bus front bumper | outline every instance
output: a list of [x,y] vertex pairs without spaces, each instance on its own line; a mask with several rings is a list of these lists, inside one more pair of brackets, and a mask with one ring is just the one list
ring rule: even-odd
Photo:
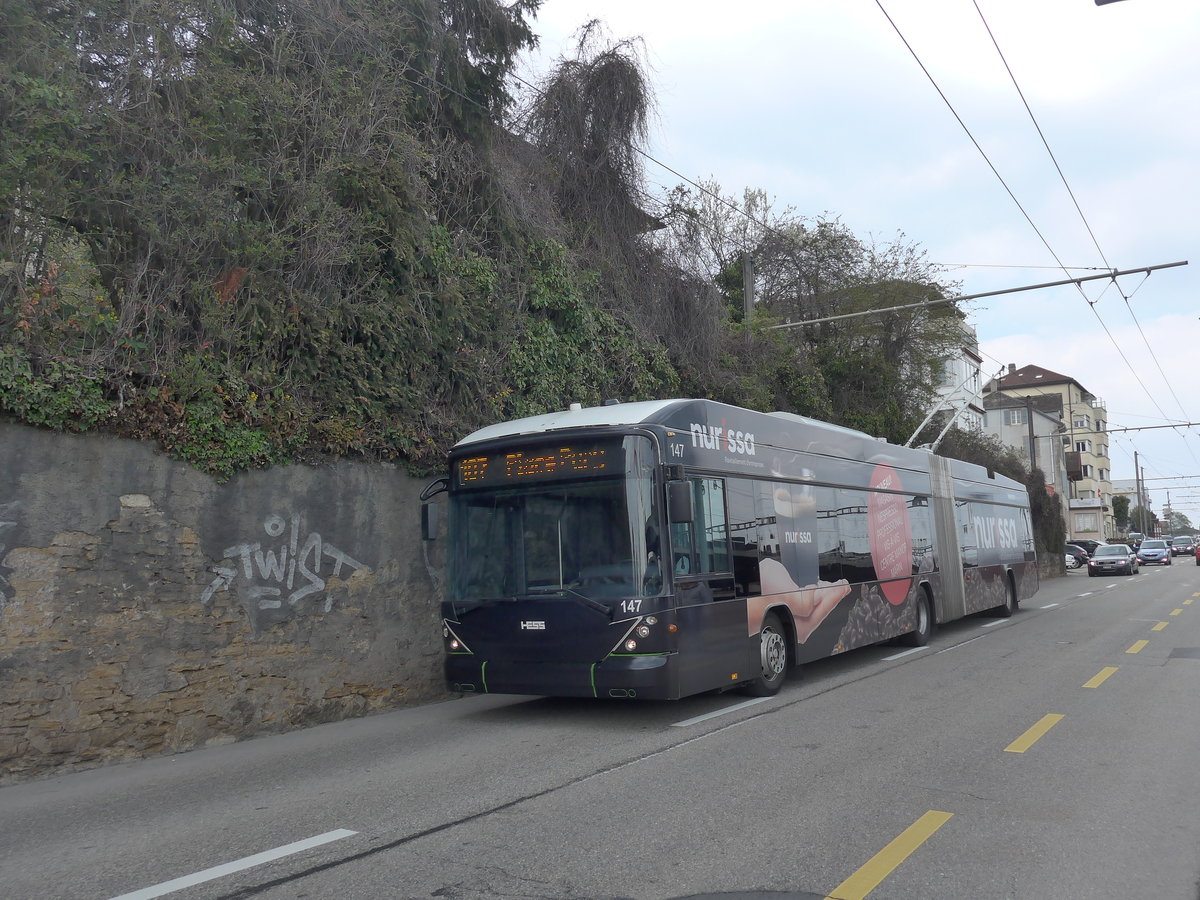
[[674,654],[612,656],[596,663],[533,662],[503,660],[484,660],[473,654],[451,654],[446,657],[444,669],[447,686],[452,691],[466,693],[490,693],[572,697],[591,697],[621,699],[677,699],[679,695]]

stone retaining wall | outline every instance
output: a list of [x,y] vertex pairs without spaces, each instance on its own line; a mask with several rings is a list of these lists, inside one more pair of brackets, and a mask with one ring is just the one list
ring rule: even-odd
[[220,743],[443,697],[437,589],[419,532],[419,483],[388,464],[342,463],[327,468],[287,467],[243,474],[222,485],[144,444],[105,437],[60,435],[0,422],[0,781]]

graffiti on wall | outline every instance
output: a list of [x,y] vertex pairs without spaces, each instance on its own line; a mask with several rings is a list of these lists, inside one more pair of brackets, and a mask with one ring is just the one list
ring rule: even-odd
[[327,613],[332,609],[333,599],[326,591],[328,578],[347,578],[365,565],[324,539],[320,533],[313,531],[303,534],[301,514],[292,514],[289,519],[273,514],[264,519],[263,529],[270,541],[245,541],[224,549],[222,563],[209,569],[215,576],[202,593],[201,601],[207,607],[217,592],[233,589],[247,610],[255,627],[289,618],[302,601],[311,598],[311,602],[323,604],[323,611]]
[[16,510],[19,503],[15,502],[0,504],[0,608],[4,606],[4,601],[11,599],[15,593],[10,581],[12,569],[4,565],[4,560],[9,548],[8,543],[11,535],[16,526]]

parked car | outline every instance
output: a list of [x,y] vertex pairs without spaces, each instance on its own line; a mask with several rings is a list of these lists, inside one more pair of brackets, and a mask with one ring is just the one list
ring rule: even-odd
[[1196,564],[1200,567],[1200,543],[1198,543],[1196,547],[1195,554]]
[[1074,544],[1084,549],[1090,556],[1094,555],[1097,547],[1106,545],[1106,541],[1087,539],[1072,539],[1070,543]]
[[1102,544],[1096,548],[1088,562],[1088,573],[1090,577],[1110,573],[1138,574],[1139,558],[1127,544]]
[[1173,556],[1188,555],[1194,555],[1196,548],[1195,537],[1188,535],[1175,536],[1171,546],[1171,551]]
[[1065,564],[1068,569],[1075,569],[1086,565],[1089,555],[1087,551],[1076,544],[1070,543],[1065,545]]
[[1128,540],[1136,550],[1144,539],[1144,534],[1139,532],[1128,532]]
[[1136,553],[1137,560],[1143,564],[1153,564],[1172,565],[1172,557],[1170,545],[1163,538],[1145,538]]

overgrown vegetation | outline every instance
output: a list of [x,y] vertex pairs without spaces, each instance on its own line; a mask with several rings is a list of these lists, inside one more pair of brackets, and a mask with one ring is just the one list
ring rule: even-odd
[[[540,88],[518,105],[507,89],[516,58],[536,42],[530,22],[541,0],[86,0],[0,0],[0,408],[24,423],[65,430],[95,429],[150,440],[220,478],[249,467],[349,455],[395,458],[417,472],[438,469],[449,444],[479,424],[582,402],[688,395],[815,416],[903,442],[927,409],[934,375],[960,340],[961,312],[941,300],[954,290],[903,235],[883,247],[860,240],[838,221],[775,211],[762,191],[746,190],[734,212],[720,185],[679,187],[660,203],[645,195],[642,152],[654,101],[637,42],[608,42],[597,22],[580,31],[577,53],[559,61]],[[756,302],[747,321],[742,292],[745,252],[753,257]],[[788,329],[772,325],[866,311],[874,314]]]

